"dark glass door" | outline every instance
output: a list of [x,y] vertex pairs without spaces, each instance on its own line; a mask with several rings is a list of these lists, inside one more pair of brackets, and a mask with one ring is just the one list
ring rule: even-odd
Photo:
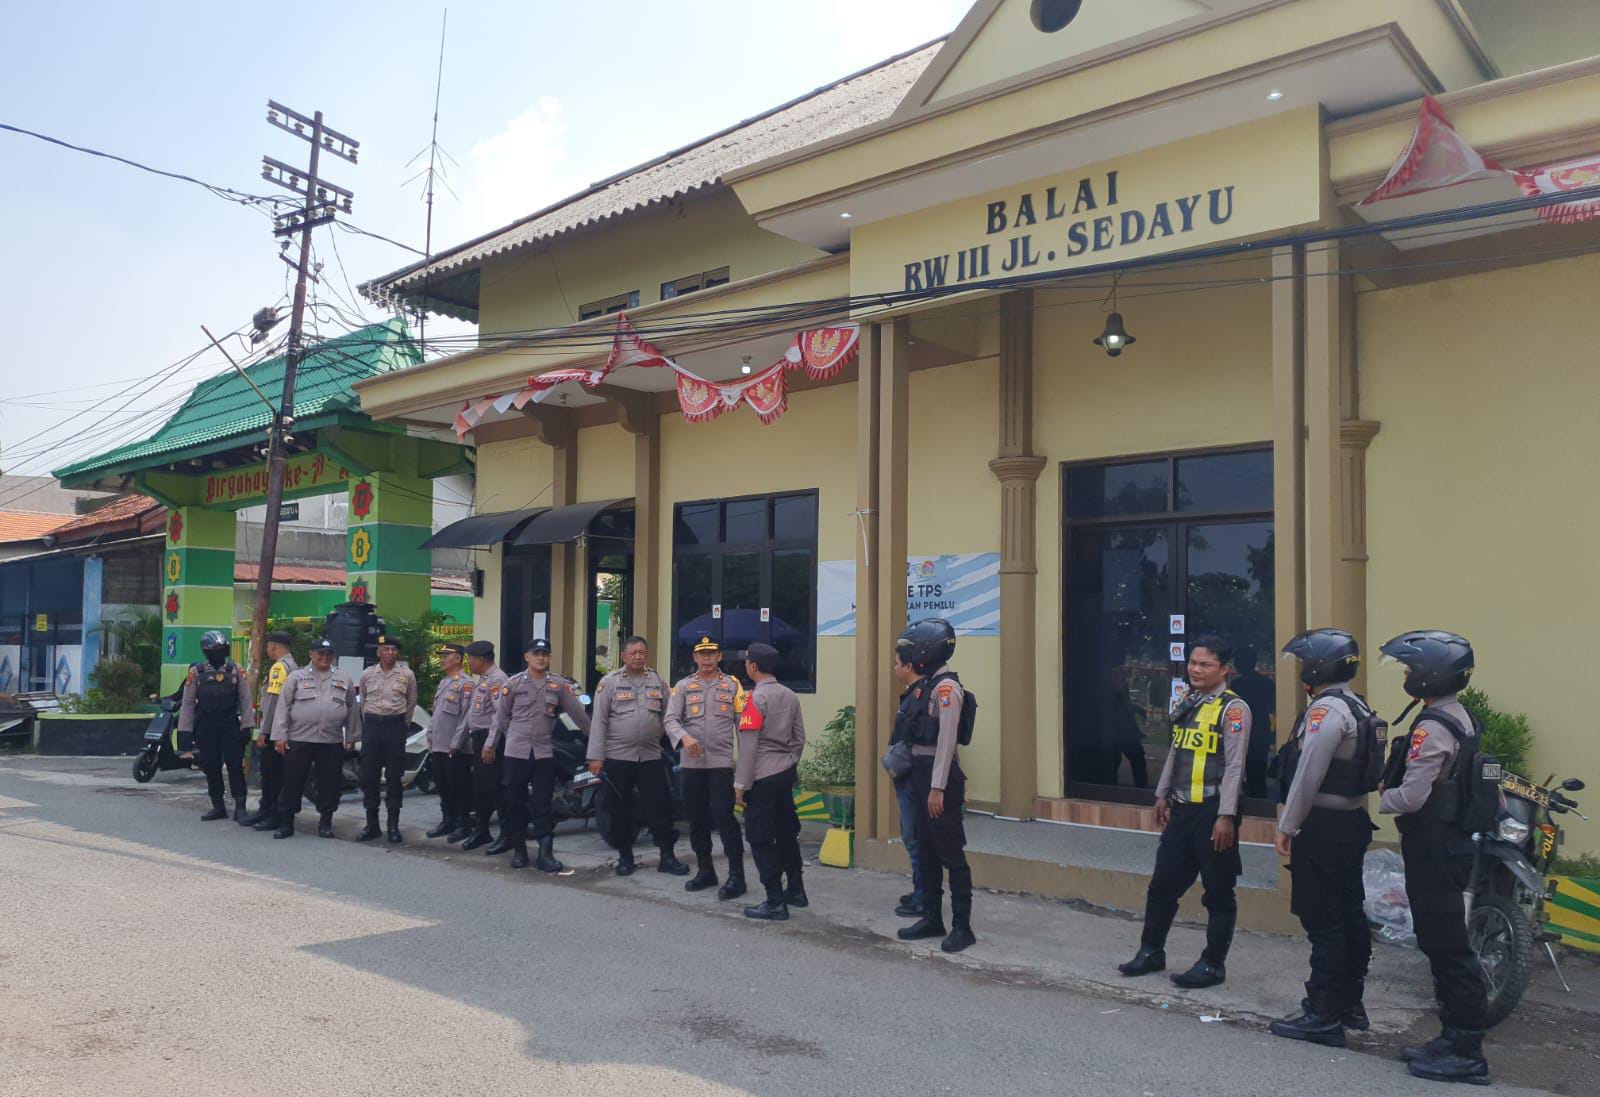
[[551,551],[548,545],[503,546],[502,583],[501,643],[497,651],[498,663],[510,674],[525,668],[523,649],[529,641],[540,636],[548,637],[549,628]]
[[621,646],[633,632],[633,553],[635,512],[632,507],[603,512],[593,521],[584,536],[587,560],[586,662],[580,678],[586,691],[592,695],[603,676],[621,665]]

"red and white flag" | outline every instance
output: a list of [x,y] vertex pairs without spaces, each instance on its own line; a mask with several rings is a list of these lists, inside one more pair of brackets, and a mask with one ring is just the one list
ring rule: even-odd
[[1494,159],[1481,155],[1453,129],[1439,104],[1431,95],[1423,99],[1416,126],[1405,148],[1380,185],[1358,205],[1370,205],[1381,200],[1419,193],[1470,181],[1498,177],[1507,170]]

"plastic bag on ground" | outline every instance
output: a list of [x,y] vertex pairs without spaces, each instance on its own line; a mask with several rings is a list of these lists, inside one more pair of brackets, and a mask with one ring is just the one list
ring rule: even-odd
[[1400,944],[1414,944],[1414,934],[1408,898],[1406,893],[1403,861],[1398,851],[1380,849],[1367,852],[1363,866],[1363,880],[1365,892],[1365,911],[1369,922],[1378,927],[1378,933],[1385,940]]

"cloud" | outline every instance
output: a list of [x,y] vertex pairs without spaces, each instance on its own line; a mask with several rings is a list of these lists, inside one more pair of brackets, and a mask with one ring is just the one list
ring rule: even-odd
[[473,235],[501,227],[586,186],[585,177],[569,159],[567,131],[560,100],[544,95],[511,119],[502,130],[469,149],[464,167],[468,176],[466,188],[461,191],[463,229]]

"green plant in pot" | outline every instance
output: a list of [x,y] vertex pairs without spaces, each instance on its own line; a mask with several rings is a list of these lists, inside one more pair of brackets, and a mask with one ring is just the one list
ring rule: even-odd
[[842,827],[853,827],[855,790],[855,740],[856,718],[854,706],[843,706],[823,728],[823,735],[809,756],[801,761],[799,768],[802,787],[822,794],[833,824]]

